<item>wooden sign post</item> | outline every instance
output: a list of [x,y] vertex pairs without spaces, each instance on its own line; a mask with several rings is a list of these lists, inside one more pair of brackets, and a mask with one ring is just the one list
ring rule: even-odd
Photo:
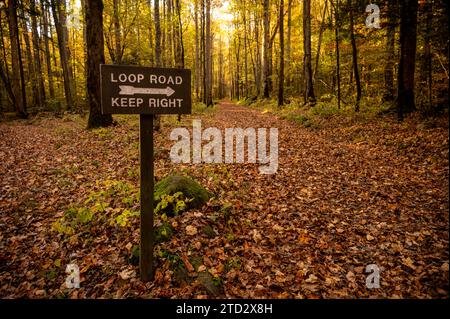
[[101,65],[101,105],[103,114],[140,114],[140,205],[141,209],[140,218],[140,272],[141,280],[146,281],[152,280],[154,275],[153,262],[154,232],[153,225],[154,203],[154,194],[153,124],[154,114],[191,114],[191,71],[187,69],[154,68],[117,65]]

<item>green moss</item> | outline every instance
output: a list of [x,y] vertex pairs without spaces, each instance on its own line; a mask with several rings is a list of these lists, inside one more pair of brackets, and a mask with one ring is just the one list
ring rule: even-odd
[[173,228],[170,224],[166,223],[162,223],[164,224],[159,227],[158,227],[154,230],[155,234],[155,238],[156,242],[163,242],[168,240],[172,237],[174,233],[174,229]]
[[211,225],[207,224],[209,225],[205,225],[202,230],[203,230],[203,233],[210,238],[212,238],[216,237],[216,232],[215,234],[214,230]]
[[169,176],[156,183],[155,188],[154,194],[155,202],[155,206],[159,202],[164,195],[172,195],[180,191],[186,199],[193,199],[187,203],[189,208],[196,208],[200,207],[208,201],[212,196],[212,194],[191,178],[182,176]]

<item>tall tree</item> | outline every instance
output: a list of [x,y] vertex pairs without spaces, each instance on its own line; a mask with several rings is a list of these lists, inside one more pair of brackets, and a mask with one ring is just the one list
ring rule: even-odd
[[338,109],[340,109],[341,101],[341,88],[340,67],[340,57],[339,36],[339,0],[336,0],[336,4],[335,2],[334,4],[332,0],[330,0],[332,5],[334,9],[335,41],[336,59],[336,71],[337,89]]
[[394,77],[394,69],[395,47],[395,33],[397,14],[397,0],[391,0],[387,2],[387,17],[388,19],[386,29],[386,62],[384,70],[385,88],[383,99],[385,101],[393,101],[395,96]]
[[17,9],[18,3],[14,0],[8,0],[9,27],[11,47],[11,61],[12,69],[11,84],[15,102],[16,113],[19,118],[28,118],[25,89],[25,83],[22,60],[17,16]]
[[291,72],[290,68],[291,64],[291,40],[292,30],[291,32],[292,26],[292,1],[294,0],[288,0],[288,8],[287,15],[288,13],[287,22],[287,34],[286,53],[286,57],[285,61],[286,67],[285,66],[286,76],[286,86],[289,88],[291,84]]
[[305,87],[304,95],[305,99],[305,103],[311,103],[311,105],[315,105],[315,98],[313,85],[311,61],[311,23],[310,4],[310,0],[303,0],[303,22],[304,56],[304,65]]
[[2,55],[3,60],[0,60],[0,77],[3,84],[7,92],[8,98],[10,103],[14,106],[15,97],[14,96],[11,85],[10,74],[7,62],[7,57],[4,38],[3,31],[3,13],[4,12],[0,11],[0,40]]
[[64,88],[66,101],[66,106],[67,110],[73,110],[74,105],[72,91],[72,75],[69,63],[68,42],[67,35],[64,27],[65,23],[65,12],[62,10],[65,10],[65,1],[59,2],[61,1],[52,0],[52,8],[53,18],[57,34],[60,57],[61,66],[63,71],[64,84]]
[[269,98],[270,92],[270,69],[269,56],[270,58],[269,52],[270,46],[269,41],[270,43],[270,15],[269,8],[270,4],[269,0],[264,0],[263,5],[264,34],[263,41],[263,51],[264,49],[263,56],[263,82],[264,80],[263,87],[263,94],[264,98]]
[[212,105],[212,57],[211,34],[211,0],[206,0],[205,24],[205,61],[206,71],[205,75],[206,89],[205,95],[206,97],[206,106]]
[[[162,67],[161,48],[161,26],[160,15],[159,0],[154,0],[154,13],[155,35],[155,57],[156,67]],[[161,123],[160,116],[155,114],[155,118],[154,125],[156,131],[159,131],[161,127]]]
[[88,128],[102,127],[111,125],[113,120],[111,115],[102,115],[101,110],[100,79],[100,64],[105,64],[104,50],[103,27],[103,2],[100,0],[85,0],[85,7],[87,54],[86,68],[87,72],[86,86],[87,92],[87,100],[89,104],[90,110],[88,122]]
[[354,32],[354,21],[352,1],[350,0],[349,0],[350,8],[349,6],[350,12],[350,26],[351,40],[352,52],[353,70],[357,92],[355,110],[357,112],[359,112],[360,107],[361,93],[361,85],[358,66],[357,50],[355,33]]
[[433,4],[431,0],[425,4],[424,8],[426,11],[426,27],[425,25],[426,30],[424,38],[424,45],[425,49],[423,61],[424,67],[423,66],[425,81],[427,82],[428,96],[428,108],[430,111],[433,104],[432,91],[432,85],[433,81],[432,76],[432,66],[431,43],[431,37],[433,14]]
[[38,30],[37,16],[39,15],[36,4],[36,0],[30,0],[31,17],[32,35],[33,48],[34,58],[34,62],[36,74],[38,91],[38,97],[39,105],[42,109],[44,107],[45,99],[45,90],[43,74],[42,70],[41,61],[40,50],[41,52],[40,43],[40,39],[39,35]]
[[198,11],[198,1],[200,0],[195,0],[194,11],[195,33],[195,91],[196,99],[199,100],[199,94],[200,82],[201,74],[200,69],[199,54],[200,46],[199,42],[200,42],[199,32]]
[[53,99],[55,96],[54,88],[53,75],[51,60],[51,54],[50,52],[49,41],[51,34],[49,36],[49,26],[48,11],[49,7],[46,4],[46,0],[41,0],[41,5],[43,20],[43,35],[45,52],[45,56],[48,80],[50,97]]
[[398,76],[398,100],[397,98],[398,116],[399,120],[402,121],[405,113],[411,112],[415,110],[414,83],[416,52],[416,46],[417,12],[418,4],[417,0],[400,0],[401,11],[400,18],[400,56]]
[[284,0],[280,0],[279,9],[279,41],[280,45],[279,70],[279,77],[278,81],[279,86],[278,91],[278,106],[281,107],[284,103],[284,62],[285,64],[284,57]]
[[321,50],[321,46],[323,34],[325,27],[325,18],[327,10],[327,6],[328,2],[329,1],[325,0],[324,6],[324,10],[322,16],[320,29],[319,34],[317,50],[316,54],[315,65],[313,72],[313,83],[315,83],[315,81],[319,66],[320,54]]
[[36,106],[40,106],[40,103],[37,82],[37,76],[35,68],[35,65],[32,54],[30,41],[27,23],[27,19],[21,19],[20,22],[22,29],[26,31],[21,33],[23,39],[25,43],[25,47],[26,59],[25,58],[27,69],[27,82],[31,84],[32,92],[32,101],[31,105],[34,107]]
[[122,58],[121,34],[121,33],[119,17],[119,1],[121,0],[113,0],[113,13],[114,35],[114,39],[115,43],[114,52],[114,58],[113,60],[115,64],[121,64]]
[[175,59],[176,64],[175,62],[177,68],[184,68],[185,64],[185,55],[183,39],[183,28],[181,14],[181,5],[180,0],[175,0],[175,6],[177,18],[175,22],[175,29],[177,37],[177,41]]
[[154,13],[155,33],[155,57],[156,67],[160,67],[162,66],[161,55],[161,30],[160,15],[159,4],[159,0],[154,0]]
[[246,9],[247,11],[245,0],[243,2],[243,18],[244,38],[244,70],[245,88],[244,86],[245,94],[246,99],[248,96],[248,89],[249,91],[248,84],[248,52],[247,25],[247,14]]

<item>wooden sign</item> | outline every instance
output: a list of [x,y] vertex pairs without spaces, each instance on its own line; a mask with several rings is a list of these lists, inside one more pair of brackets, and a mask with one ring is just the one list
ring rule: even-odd
[[187,69],[159,68],[116,65],[100,65],[101,77],[101,102],[103,114],[191,114],[191,72]]
[[116,65],[100,65],[101,79],[101,105],[103,114],[140,114],[140,241],[140,272],[141,280],[146,281],[152,280],[154,275],[153,260],[154,234],[153,222],[154,206],[153,200],[154,186],[153,131],[153,124],[154,114],[191,114],[191,71],[187,69],[156,68]]

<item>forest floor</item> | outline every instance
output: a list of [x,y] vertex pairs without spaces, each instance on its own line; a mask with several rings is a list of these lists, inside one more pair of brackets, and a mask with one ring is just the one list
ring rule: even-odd
[[[142,284],[133,253],[139,242],[138,191],[139,158],[138,121],[137,116],[118,116],[116,127],[85,131],[85,120],[71,114],[60,118],[46,116],[0,123],[0,297],[9,298],[344,298],[449,298],[449,216],[448,117],[439,119],[432,125],[424,125],[414,116],[401,123],[387,115],[374,119],[348,121],[335,117],[328,118],[323,126],[306,127],[270,112],[223,102],[213,111],[183,117],[181,124],[173,117],[165,117],[162,131],[155,134],[155,175],[157,180],[174,173],[192,176],[216,196],[206,205],[169,218],[169,236],[155,246],[156,266],[155,281]],[[258,164],[175,164],[169,160],[170,147],[176,142],[169,140],[170,132],[176,126],[184,126],[192,130],[192,119],[202,119],[202,128],[216,127],[222,130],[227,127],[279,128],[279,168],[275,175],[259,175]],[[66,289],[66,264],[77,263],[81,273],[80,289]],[[365,269],[370,263],[380,267],[380,288],[367,289]],[[166,224],[158,218],[154,221],[159,228]]]

